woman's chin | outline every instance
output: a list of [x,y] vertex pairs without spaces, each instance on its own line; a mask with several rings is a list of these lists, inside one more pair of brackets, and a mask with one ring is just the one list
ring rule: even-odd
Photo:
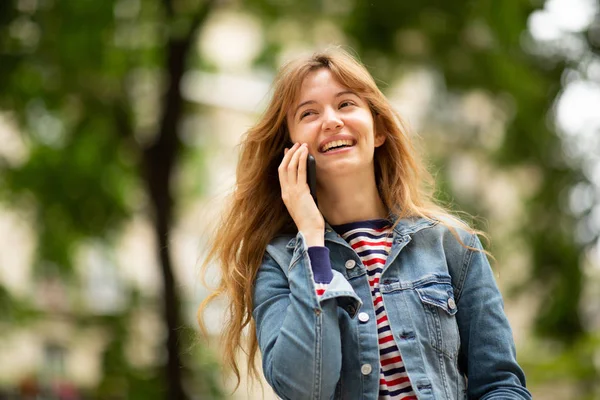
[[320,174],[338,177],[349,175],[355,175],[359,174],[370,167],[363,163],[359,163],[355,160],[345,159],[338,160],[330,160],[333,162],[328,162],[317,166],[317,174],[320,175]]

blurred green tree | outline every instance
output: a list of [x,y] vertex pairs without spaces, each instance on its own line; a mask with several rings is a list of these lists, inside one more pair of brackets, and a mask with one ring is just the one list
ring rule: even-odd
[[[162,281],[162,311],[166,328],[166,360],[163,376],[164,397],[170,399],[188,399],[182,383],[185,378],[190,379],[188,362],[182,358],[181,318],[180,299],[176,289],[169,244],[174,205],[171,178],[182,148],[177,130],[185,105],[180,92],[180,85],[198,29],[213,7],[214,1],[161,1],[111,0],[102,2],[9,0],[0,3],[0,109],[19,126],[29,153],[24,162],[16,165],[0,159],[3,200],[35,212],[38,243],[35,271],[38,276],[51,275],[67,280],[73,275],[73,248],[87,238],[107,239],[140,206],[134,203],[136,193],[144,192],[148,211],[152,218]],[[105,362],[125,366],[118,338],[123,338],[122,324],[108,320],[117,341],[107,350]],[[143,84],[157,90],[155,109],[135,110],[141,100],[138,90]],[[212,398],[220,397],[215,384],[209,383]],[[120,377],[134,383],[133,376],[129,373]],[[151,391],[154,397],[161,396],[160,391]],[[105,373],[116,366],[105,365]]]
[[[39,240],[37,273],[70,276],[73,245],[89,237],[107,237],[133,212],[136,193],[145,192],[153,218],[163,281],[163,313],[168,331],[166,346],[168,357],[163,376],[168,384],[167,399],[186,398],[181,384],[184,371],[176,334],[181,318],[168,243],[177,198],[173,195],[171,178],[185,148],[176,132],[186,107],[179,90],[183,73],[191,67],[192,41],[215,5],[213,1],[185,0],[141,1],[137,0],[83,1],[9,0],[0,2],[0,108],[19,125],[30,150],[26,162],[16,165],[0,161],[3,199],[36,211]],[[536,45],[526,31],[528,17],[542,1],[508,0],[502,2],[425,0],[420,2],[378,1],[361,2],[308,0],[303,2],[248,0],[242,3],[223,3],[218,6],[254,14],[263,24],[267,44],[256,63],[271,70],[287,46],[311,46],[328,40],[327,33],[339,33],[365,62],[379,81],[389,82],[413,67],[429,71],[439,79],[432,112],[429,116],[429,129],[443,129],[455,135],[452,150],[477,153],[499,169],[529,167],[537,177],[520,224],[521,237],[531,251],[533,269],[528,283],[544,293],[536,324],[539,334],[575,348],[586,336],[579,313],[582,285],[582,251],[585,245],[573,240],[576,221],[564,205],[565,194],[574,184],[588,179],[563,154],[556,127],[548,120],[570,62],[563,57],[546,57],[532,50]],[[456,110],[456,101],[476,90],[501,101],[508,117],[499,145],[482,147],[471,127],[448,113]],[[461,198],[449,175],[452,156],[447,150],[435,153],[439,182],[448,199]],[[573,351],[590,366],[576,372],[589,382],[598,378],[589,354]],[[487,214],[479,202],[462,198],[457,206],[474,215]],[[590,51],[598,54],[597,22],[586,36]],[[119,359],[118,343],[109,349],[110,359]],[[295,36],[282,28],[292,26],[303,34]],[[9,295],[0,290],[3,299]]]

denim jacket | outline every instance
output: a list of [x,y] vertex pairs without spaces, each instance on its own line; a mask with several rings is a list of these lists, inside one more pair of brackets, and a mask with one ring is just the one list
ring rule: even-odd
[[[380,288],[391,328],[414,390],[419,399],[530,399],[531,395],[525,387],[525,377],[516,360],[512,331],[503,310],[503,302],[485,253],[467,249],[461,245],[447,228],[434,220],[418,219],[403,219],[394,229],[392,246],[381,276]],[[325,245],[330,251],[333,279],[319,300],[316,295],[310,260],[303,234],[278,236],[269,243],[255,281],[253,296],[253,316],[266,379],[280,398],[288,400],[323,399],[377,399],[379,390],[379,356],[375,313],[365,268],[350,245],[326,224]],[[457,229],[462,241],[469,247],[482,248],[476,235]],[[369,318],[354,318],[359,311],[368,314]]]

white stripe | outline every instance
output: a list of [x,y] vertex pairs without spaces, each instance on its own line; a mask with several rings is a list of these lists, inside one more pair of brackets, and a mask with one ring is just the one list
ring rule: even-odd
[[374,243],[381,242],[392,244],[394,240],[395,239],[388,236],[382,235],[381,236],[377,236],[373,237],[369,236],[358,236],[354,237],[347,242],[351,244],[353,243],[360,242]]
[[[369,250],[382,250],[388,252],[390,247],[385,245],[372,245],[368,244],[363,246],[357,247],[352,246],[356,253],[361,252]],[[383,257],[383,255],[380,256]]]
[[352,239],[347,242],[350,244],[353,248],[356,243],[361,242],[365,242],[366,244],[373,245],[386,245],[388,246],[393,244],[393,239],[387,238],[380,238],[360,237],[360,236]]
[[[387,321],[383,321],[379,323],[377,323],[377,327],[378,329],[386,326],[389,326],[389,320],[385,320]],[[377,319],[379,319],[383,316],[381,316]]]
[[359,233],[362,234],[367,233],[373,235],[382,235],[387,234],[391,232],[391,228],[387,228],[382,230],[378,230],[371,228],[359,228],[351,230],[345,232],[343,236],[346,237],[351,235],[355,233]]
[[385,350],[390,348],[392,347],[396,347],[396,343],[392,340],[392,341],[380,344],[379,347],[381,350]]
[[[389,374],[382,373],[382,376],[388,381],[390,381],[401,378],[405,378],[407,374],[403,373],[399,373]],[[397,385],[392,385],[395,386],[399,386],[404,384],[395,384]]]
[[373,259],[379,259],[377,258],[384,260],[385,263],[386,255],[381,254],[377,253],[372,253],[361,257],[362,262],[369,261]]
[[348,239],[348,243],[352,245],[358,242],[362,241],[371,244],[379,243],[383,242],[383,244],[392,244],[394,239],[386,236],[373,237],[367,236],[356,236],[349,240]]
[[400,356],[400,352],[397,350],[396,350],[382,356],[379,358],[383,361],[388,360],[392,358]]
[[[400,368],[404,367],[404,363],[403,362],[399,362],[399,363],[392,364],[382,367],[383,372],[385,375],[387,371],[392,370],[396,368]],[[404,372],[402,375],[403,376],[407,376]]]

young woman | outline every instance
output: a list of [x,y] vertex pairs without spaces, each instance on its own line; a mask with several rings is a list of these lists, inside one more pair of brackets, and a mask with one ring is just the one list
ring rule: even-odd
[[[512,334],[488,260],[475,231],[433,202],[431,177],[425,170],[400,119],[363,65],[341,50],[329,50],[284,66],[276,79],[272,100],[258,123],[246,133],[241,145],[236,187],[207,259],[220,263],[222,276],[219,288],[204,304],[220,294],[230,301],[224,334],[224,355],[240,380],[235,357],[239,348],[247,352],[249,368],[256,378],[255,354],[260,347],[264,377],[282,399],[530,399],[523,372],[516,361]],[[315,157],[317,168],[317,207],[307,184],[306,160],[309,153]]]

